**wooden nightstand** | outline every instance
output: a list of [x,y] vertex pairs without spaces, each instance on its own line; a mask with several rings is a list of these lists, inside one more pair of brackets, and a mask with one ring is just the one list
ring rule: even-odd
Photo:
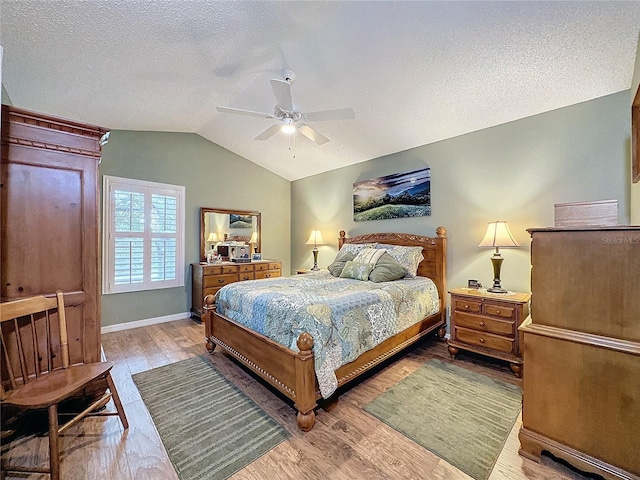
[[499,294],[490,293],[485,290],[458,288],[450,291],[451,297],[451,315],[450,336],[448,349],[454,360],[460,349],[471,351],[510,362],[511,369],[517,378],[521,378],[523,366],[523,351],[522,336],[517,329],[529,314],[529,302],[531,295],[527,293]]

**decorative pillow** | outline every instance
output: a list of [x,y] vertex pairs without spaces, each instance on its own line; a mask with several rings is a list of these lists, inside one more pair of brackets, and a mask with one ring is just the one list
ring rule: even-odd
[[375,247],[379,249],[384,249],[401,265],[407,269],[407,277],[415,277],[417,274],[417,269],[419,264],[424,258],[422,254],[422,247],[418,246],[403,246],[395,245],[379,244]]
[[347,261],[345,266],[340,275],[341,278],[350,278],[363,281],[368,281],[369,273],[374,269],[374,264],[368,263],[358,263],[354,261]]
[[333,276],[339,277],[347,262],[355,259],[355,254],[349,251],[344,252],[340,251],[337,255],[333,262],[327,268]]
[[377,243],[367,243],[357,244],[346,243],[345,242],[338,253],[349,252],[353,252],[354,256],[358,254],[362,249],[367,248],[376,248]]
[[354,261],[360,263],[372,263],[375,265],[384,253],[387,251],[383,249],[367,248],[363,248],[356,256]]
[[370,273],[368,279],[372,282],[377,283],[397,280],[403,278],[407,273],[407,269],[404,267],[389,254],[385,252],[380,258],[373,269]]

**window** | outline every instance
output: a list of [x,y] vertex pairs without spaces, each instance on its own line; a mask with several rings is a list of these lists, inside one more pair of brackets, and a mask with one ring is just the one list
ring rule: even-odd
[[104,232],[103,273],[103,294],[184,286],[184,203],[185,187],[109,176],[104,176],[103,181]]

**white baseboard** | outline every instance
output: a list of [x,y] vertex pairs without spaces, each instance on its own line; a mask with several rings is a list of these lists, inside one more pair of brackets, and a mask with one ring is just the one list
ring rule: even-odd
[[101,327],[101,334],[142,327],[157,324],[183,319],[191,318],[190,312],[181,313],[175,314],[152,318],[106,326]]

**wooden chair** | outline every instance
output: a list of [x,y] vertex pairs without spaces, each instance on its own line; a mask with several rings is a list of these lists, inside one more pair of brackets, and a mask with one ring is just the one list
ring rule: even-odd
[[[118,415],[124,428],[128,429],[128,422],[110,373],[114,362],[69,365],[69,351],[63,293],[59,290],[55,296],[37,296],[0,303],[0,334],[2,354],[1,358],[3,377],[0,383],[0,405],[12,405],[23,411],[38,409],[48,409],[50,468],[32,468],[17,466],[2,465],[2,471],[50,473],[52,480],[58,480],[60,475],[59,434],[88,415]],[[61,402],[77,395],[92,382],[98,379],[106,379],[109,391],[79,414],[72,413],[73,418],[60,427],[58,421],[58,406]],[[112,397],[114,402],[117,412],[95,412],[107,404]],[[56,309],[58,322],[54,321]]]

